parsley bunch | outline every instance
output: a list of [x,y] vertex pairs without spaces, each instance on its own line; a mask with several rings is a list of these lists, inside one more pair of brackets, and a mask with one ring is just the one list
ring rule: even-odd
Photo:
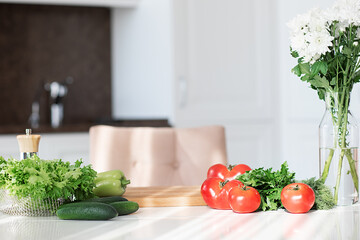
[[261,203],[260,207],[263,211],[272,210],[276,210],[282,206],[281,199],[281,192],[284,187],[291,183],[295,182],[295,173],[289,171],[288,166],[286,161],[281,165],[281,169],[277,171],[272,171],[272,168],[266,169],[262,168],[254,169],[236,177],[236,179],[240,181],[246,185],[250,186],[254,188],[258,191],[261,196]]
[[25,197],[30,197],[34,199],[44,199],[51,198],[56,199],[61,198],[68,199],[74,197],[78,200],[84,200],[93,197],[94,179],[97,174],[91,167],[90,165],[81,167],[82,161],[78,160],[73,165],[60,159],[52,160],[41,160],[38,156],[34,156],[23,160],[10,159],[6,160],[2,157],[0,157],[0,189],[5,189],[9,191],[11,195],[14,195],[20,198]]

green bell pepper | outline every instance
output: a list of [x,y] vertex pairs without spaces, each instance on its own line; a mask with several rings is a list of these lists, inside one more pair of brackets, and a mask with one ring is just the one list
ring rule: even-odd
[[124,194],[126,189],[126,187],[130,182],[130,180],[127,180],[122,171],[118,170],[109,170],[111,171],[102,172],[97,174],[97,176],[94,180],[94,182],[96,186],[93,191],[96,196],[101,197],[116,196],[120,196]]

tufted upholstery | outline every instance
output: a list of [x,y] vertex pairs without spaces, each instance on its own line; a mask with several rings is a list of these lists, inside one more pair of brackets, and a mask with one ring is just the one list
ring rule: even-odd
[[219,163],[227,164],[226,152],[225,133],[224,127],[220,126],[210,126],[194,128],[161,128],[139,127],[133,128],[105,126],[104,125],[90,127],[90,161],[94,169],[99,172],[115,169],[121,169],[131,181],[131,186],[160,186],[183,185],[200,185],[206,177],[207,170],[212,164]]

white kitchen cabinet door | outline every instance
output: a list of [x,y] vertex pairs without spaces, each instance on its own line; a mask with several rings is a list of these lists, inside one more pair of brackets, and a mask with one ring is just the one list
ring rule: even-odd
[[279,128],[277,119],[279,115],[278,82],[275,69],[276,63],[276,36],[273,32],[276,30],[274,12],[276,7],[271,1],[205,0],[174,0],[174,49],[175,77],[174,92],[176,97],[174,109],[174,125],[178,127],[187,127],[203,125],[218,124],[224,125],[226,129],[229,163],[246,163],[253,167],[280,165],[279,158]]

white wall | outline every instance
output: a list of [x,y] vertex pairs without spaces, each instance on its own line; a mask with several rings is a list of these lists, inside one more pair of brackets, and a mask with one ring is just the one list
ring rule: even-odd
[[[229,129],[229,152],[234,162],[245,157],[244,150],[250,147],[258,148],[258,157],[264,159],[263,166],[277,168],[280,163],[287,161],[291,170],[297,172],[297,178],[301,179],[318,176],[318,128],[324,109],[324,103],[318,99],[316,92],[294,75],[291,71],[296,62],[289,53],[289,33],[286,23],[298,14],[302,14],[314,7],[326,8],[332,6],[333,0],[319,0],[315,2],[311,0],[275,0],[271,8],[275,25],[273,34],[269,38],[257,39],[254,43],[264,47],[260,41],[275,42],[276,55],[272,50],[262,49],[261,54],[256,57],[264,57],[260,62],[271,59],[274,68],[268,69],[274,89],[267,88],[266,91],[271,91],[274,98],[269,100],[274,105],[271,109],[274,128],[262,140],[257,141],[259,146],[247,146],[250,142],[246,141],[239,147],[236,140],[244,135],[243,129],[251,129],[249,125],[237,126],[244,123],[233,117]],[[139,2],[139,6],[135,9],[113,9],[113,107],[114,117],[121,118],[162,117],[174,118],[177,101],[172,90],[172,84],[178,80],[173,74],[173,64],[177,64],[172,57],[174,47],[179,47],[173,43],[172,14],[172,1],[164,0],[145,0]],[[352,109],[356,117],[360,118],[360,84],[355,87],[352,97]],[[223,6],[218,2],[209,0],[209,4],[219,4],[219,8],[232,4],[230,0],[225,2]],[[265,11],[265,7],[260,4],[257,9],[252,7],[252,11]],[[191,114],[183,114],[187,121],[191,120]],[[257,22],[257,31],[261,32],[261,23]],[[186,35],[180,35],[179,39],[186,41]],[[264,24],[264,36],[269,29]],[[256,128],[260,134],[263,130]],[[185,21],[184,26],[190,28]],[[236,28],[232,31],[242,31]],[[182,60],[186,59],[186,53]],[[270,58],[267,54],[273,54]],[[232,114],[239,110],[235,109]]]
[[171,1],[165,0],[144,0],[139,3],[138,7],[132,9],[124,8],[118,8],[112,9],[112,55],[113,117],[125,119],[154,118],[169,118],[172,114],[172,40]]

